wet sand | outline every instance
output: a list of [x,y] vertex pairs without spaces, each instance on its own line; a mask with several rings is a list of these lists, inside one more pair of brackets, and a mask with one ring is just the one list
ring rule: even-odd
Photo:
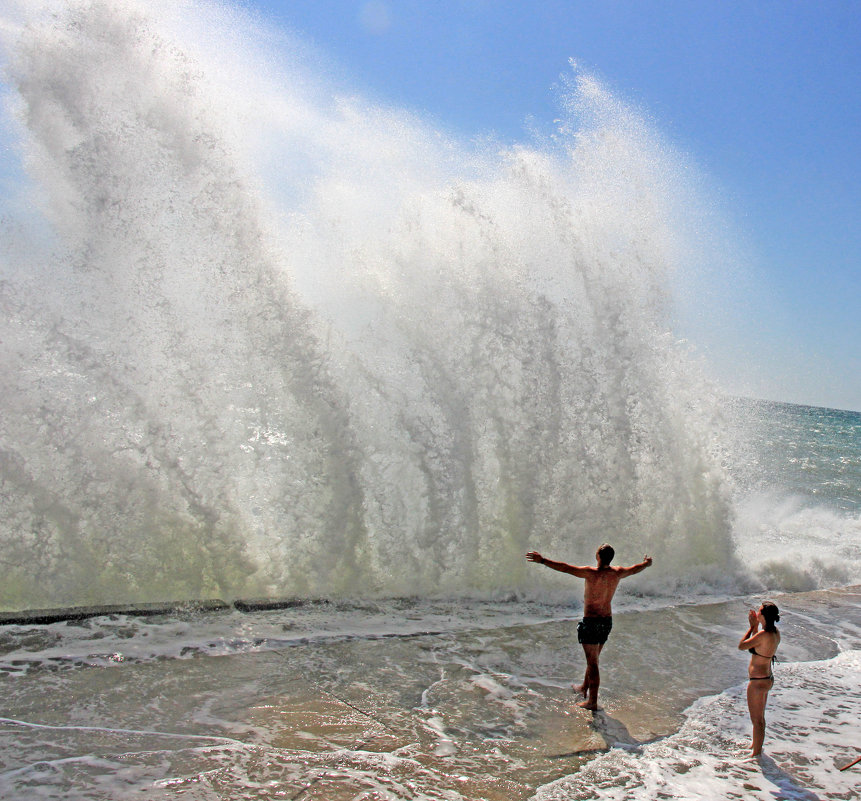
[[[47,665],[19,675],[3,674],[0,734],[0,793],[5,798],[149,798],[251,799],[278,798],[338,801],[366,792],[393,798],[455,798],[508,801],[530,798],[537,788],[572,772],[611,746],[649,743],[678,731],[691,702],[745,681],[747,659],[735,646],[746,625],[746,610],[757,598],[617,614],[602,660],[601,710],[594,714],[578,708],[570,685],[583,677],[582,651],[576,642],[576,620],[567,620],[403,637],[351,638],[295,644],[278,650],[215,657],[198,654],[140,662],[122,660],[102,666]],[[861,645],[859,587],[781,596],[782,662],[822,660]],[[288,616],[289,609],[264,613]]]

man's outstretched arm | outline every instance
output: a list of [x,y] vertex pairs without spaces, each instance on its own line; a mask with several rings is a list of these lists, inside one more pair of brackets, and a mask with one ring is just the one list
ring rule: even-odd
[[584,578],[596,568],[589,566],[575,566],[563,562],[546,559],[539,553],[534,551],[526,554],[526,559],[530,561],[538,563],[560,572],[567,573],[579,577]]
[[643,561],[637,564],[627,567],[619,568],[623,578],[640,572],[650,566],[653,561],[650,556],[646,555]]

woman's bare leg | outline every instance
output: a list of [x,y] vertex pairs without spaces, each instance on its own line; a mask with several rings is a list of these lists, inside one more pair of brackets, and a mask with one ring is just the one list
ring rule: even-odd
[[758,680],[749,680],[747,691],[747,698],[751,722],[753,727],[752,738],[752,755],[757,756],[761,754],[765,732],[765,708],[769,691],[774,681]]

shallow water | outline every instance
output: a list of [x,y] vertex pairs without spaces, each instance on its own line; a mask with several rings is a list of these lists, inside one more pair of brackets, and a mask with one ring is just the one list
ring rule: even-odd
[[705,798],[808,801],[857,798],[860,784],[858,773],[840,770],[857,756],[858,719],[861,714],[861,700],[857,691],[861,654],[857,649],[824,662],[796,663],[786,666],[769,698],[768,720],[770,741],[768,750],[758,761],[749,756],[749,732],[743,684],[712,698],[701,699],[688,712],[688,718],[678,734],[637,749],[615,748],[586,765],[581,771],[537,791],[535,801],[587,799],[669,798],[691,800]]
[[[390,606],[346,607],[327,615],[329,630],[317,628],[296,609],[188,620],[95,620],[83,625],[12,627],[3,632],[0,792],[8,799],[40,798],[349,799],[479,799],[485,801],[592,796],[570,785],[610,761],[634,760],[626,798],[655,798],[641,772],[670,776],[690,726],[715,716],[694,711],[686,724],[684,710],[703,696],[718,695],[717,703],[733,710],[728,759],[740,759],[747,734],[744,703],[738,695],[746,677],[746,657],[735,649],[750,598],[618,612],[602,664],[601,711],[595,715],[577,708],[569,685],[583,675],[574,617],[538,620],[538,611],[516,603],[451,602],[427,611],[436,633],[421,633],[422,602]],[[861,648],[861,619],[857,588],[782,596],[782,644],[770,716],[800,715],[810,731],[823,729],[811,718],[823,696],[823,680],[809,680],[804,664]],[[834,758],[848,759],[861,731],[851,711],[828,724]],[[782,722],[767,734],[766,751],[802,747],[801,727]],[[779,770],[814,793],[822,774],[808,765],[794,775],[790,764]],[[843,684],[857,682],[857,659],[842,664]],[[699,747],[714,757],[714,739],[701,738]],[[695,792],[695,782],[678,792]]]

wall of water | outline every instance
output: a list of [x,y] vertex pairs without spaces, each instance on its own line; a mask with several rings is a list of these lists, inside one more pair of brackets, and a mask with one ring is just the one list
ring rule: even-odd
[[553,133],[517,147],[459,142],[412,116],[341,94],[302,64],[295,44],[213,4],[93,0],[55,4],[50,15],[29,8],[4,20],[5,132],[28,176],[15,179],[3,205],[0,346],[4,387],[0,425],[0,604],[6,607],[236,595],[464,593],[561,586],[554,575],[527,565],[522,554],[533,548],[570,561],[591,563],[596,545],[610,539],[624,563],[655,556],[642,588],[727,580],[734,574],[730,511],[716,398],[671,330],[670,272],[685,268],[689,229],[678,202],[687,192],[679,163],[642,120],[589,76],[573,71],[562,98],[563,116]]

